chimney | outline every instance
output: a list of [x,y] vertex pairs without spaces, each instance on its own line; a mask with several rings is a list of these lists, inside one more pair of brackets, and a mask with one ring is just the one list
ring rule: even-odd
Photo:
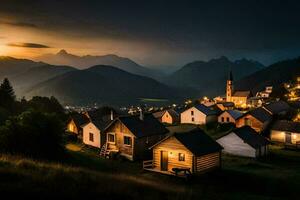
[[112,122],[114,119],[114,114],[113,110],[111,110],[111,113],[110,118]]
[[140,108],[140,114],[139,118],[142,122],[144,119],[144,114],[142,108]]

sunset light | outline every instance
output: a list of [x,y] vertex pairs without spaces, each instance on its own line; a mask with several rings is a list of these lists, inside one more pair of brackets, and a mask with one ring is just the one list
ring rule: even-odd
[[172,199],[181,200],[274,199],[299,200],[300,172],[300,1],[292,0],[245,0],[241,1],[211,0],[132,0],[128,1],[106,0],[0,0],[0,195],[12,199],[81,199],[163,200]]

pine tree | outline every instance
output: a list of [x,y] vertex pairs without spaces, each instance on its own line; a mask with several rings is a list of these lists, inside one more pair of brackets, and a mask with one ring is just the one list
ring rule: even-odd
[[16,100],[16,96],[15,95],[14,90],[9,81],[7,78],[5,78],[0,86],[0,106],[5,107],[11,108],[11,107],[15,101]]

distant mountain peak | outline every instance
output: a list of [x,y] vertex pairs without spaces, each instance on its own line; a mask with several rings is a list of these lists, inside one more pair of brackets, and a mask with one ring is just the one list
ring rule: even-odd
[[57,54],[58,55],[65,55],[69,54],[65,49],[61,49]]

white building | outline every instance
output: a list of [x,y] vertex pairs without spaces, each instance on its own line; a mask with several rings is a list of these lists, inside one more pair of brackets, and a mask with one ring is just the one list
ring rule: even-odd
[[245,126],[234,130],[228,134],[218,139],[217,142],[224,148],[223,152],[234,155],[255,158],[267,155],[268,151],[268,147],[269,141],[265,138],[257,133],[255,130],[248,126]]
[[187,109],[180,114],[181,122],[181,123],[198,124],[196,125],[206,124],[212,122],[217,121],[217,119],[216,112],[210,108],[207,107],[201,104],[199,104]]

